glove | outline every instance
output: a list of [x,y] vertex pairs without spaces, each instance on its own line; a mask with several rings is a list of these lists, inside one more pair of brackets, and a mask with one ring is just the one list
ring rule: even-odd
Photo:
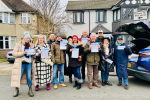
[[124,48],[125,52],[128,53],[129,49],[130,48],[125,47],[127,48]]

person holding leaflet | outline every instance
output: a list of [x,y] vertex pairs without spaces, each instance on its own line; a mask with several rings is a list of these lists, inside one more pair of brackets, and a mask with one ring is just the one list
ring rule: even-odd
[[73,35],[72,38],[73,41],[69,43],[68,48],[69,62],[69,66],[73,68],[74,73],[74,77],[75,85],[74,83],[73,87],[77,87],[77,89],[80,89],[81,87],[81,85],[83,81],[81,77],[80,69],[82,65],[82,58],[84,55],[84,46],[82,42],[78,41],[78,36],[77,35]]

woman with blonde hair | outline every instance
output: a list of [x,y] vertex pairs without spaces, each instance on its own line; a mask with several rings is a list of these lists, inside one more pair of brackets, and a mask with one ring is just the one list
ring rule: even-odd
[[[31,86],[36,84],[35,79],[35,71],[34,60],[35,56],[27,56],[28,51],[27,53],[26,49],[34,48],[33,47],[32,43],[30,43],[31,38],[29,34],[28,33],[24,36],[23,40],[18,42],[15,47],[12,54],[13,54],[14,57],[16,57],[15,62],[13,66],[12,72],[11,83],[11,87],[15,87],[15,91],[13,96],[16,97],[19,95],[19,91],[20,83],[23,84],[28,84],[29,90],[28,94],[29,94],[30,97],[33,97],[34,95],[32,91],[32,87]],[[35,53],[34,50],[33,52]]]
[[[44,86],[46,83],[47,87],[47,91],[48,90],[50,89],[51,73],[50,66],[46,61],[45,63],[45,59],[48,59],[48,61],[51,57],[51,53],[49,45],[47,44],[43,35],[39,35],[37,42],[38,43],[34,45],[34,49],[36,52],[36,59],[35,63],[36,67],[36,71],[35,75],[36,81],[35,91],[38,91],[39,89],[39,85]],[[46,58],[41,58],[41,53],[44,51],[40,50],[43,48],[47,48],[48,50],[48,57]]]

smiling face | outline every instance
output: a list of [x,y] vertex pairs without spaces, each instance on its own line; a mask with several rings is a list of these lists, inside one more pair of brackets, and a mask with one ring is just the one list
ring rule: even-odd
[[104,44],[108,44],[109,43],[108,39],[104,39]]
[[26,38],[24,39],[26,43],[29,43],[30,42],[30,38]]
[[98,34],[100,37],[104,35],[102,34],[104,33],[100,32]]
[[82,37],[87,37],[88,35],[88,34],[87,30],[84,30],[82,34],[84,36]]
[[119,44],[120,44],[124,41],[122,39],[118,39],[117,42]]
[[60,41],[62,40],[62,37],[61,36],[57,36],[57,40]]
[[72,42],[72,38],[69,38],[68,41],[68,43]]
[[90,36],[92,41],[95,42],[96,38],[96,34],[92,33],[91,36]]
[[76,43],[77,43],[78,40],[77,37],[73,37],[73,42]]
[[40,45],[42,43],[44,43],[44,37],[43,36],[39,36],[39,41]]
[[50,34],[50,39],[53,40],[55,39],[55,35],[54,34]]

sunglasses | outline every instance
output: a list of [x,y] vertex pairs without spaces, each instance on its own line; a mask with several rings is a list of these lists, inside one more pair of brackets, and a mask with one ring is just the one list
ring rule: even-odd
[[101,32],[97,33],[100,34],[104,34]]

